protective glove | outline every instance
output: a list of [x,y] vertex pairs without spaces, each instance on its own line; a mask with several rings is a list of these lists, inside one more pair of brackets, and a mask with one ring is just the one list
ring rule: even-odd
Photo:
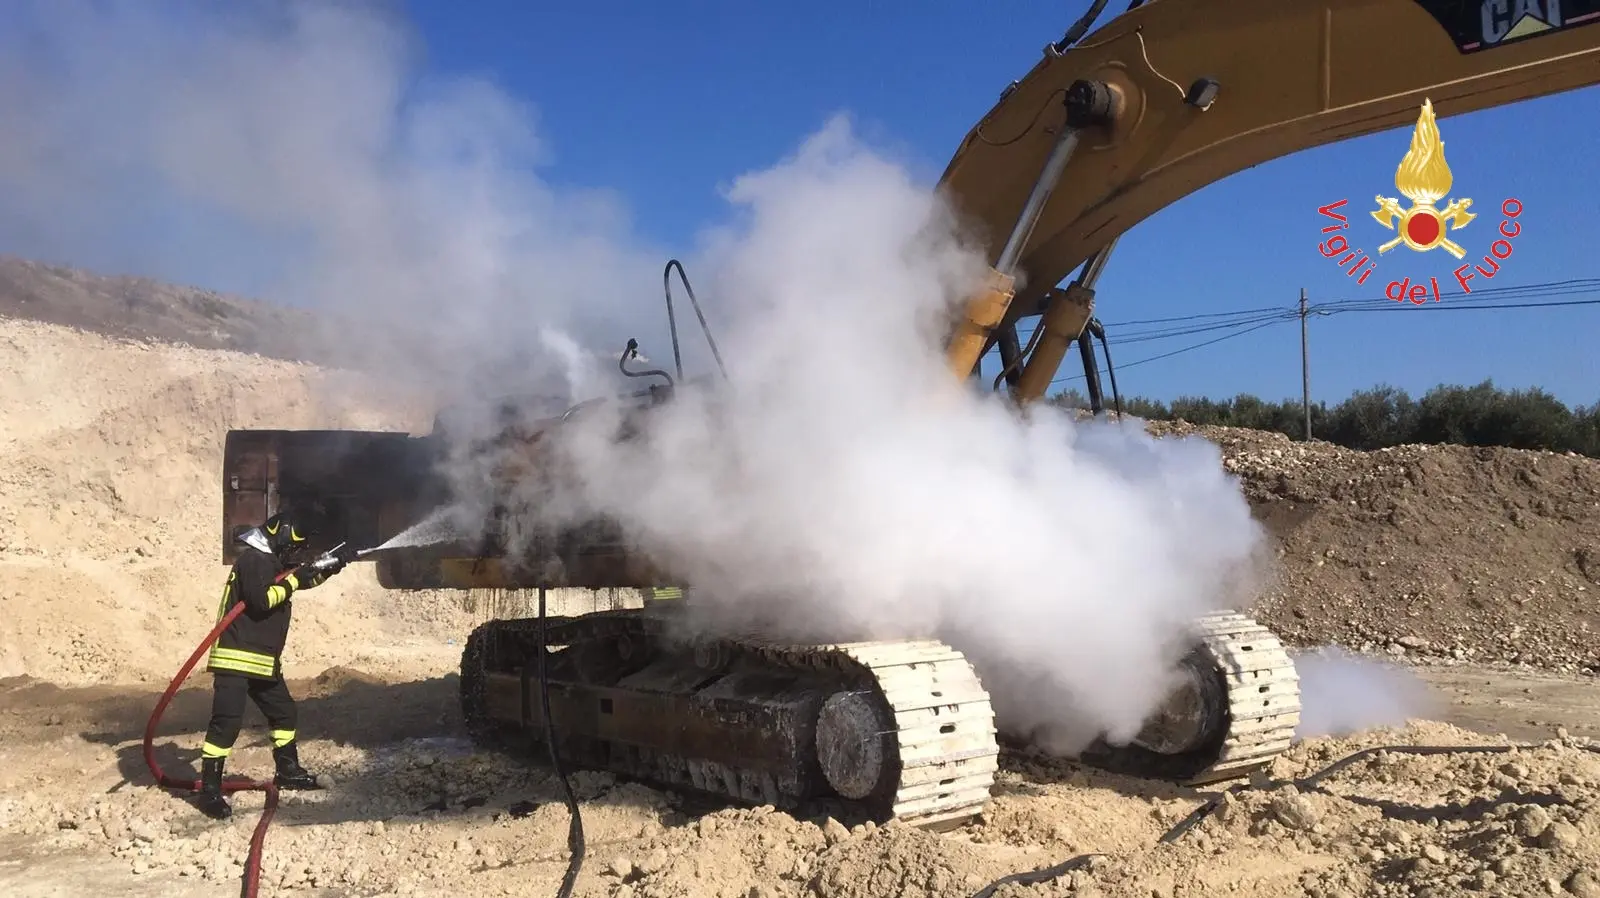
[[294,580],[298,584],[297,592],[312,589],[319,585],[330,576],[329,569],[316,567],[312,562],[296,567],[293,571]]

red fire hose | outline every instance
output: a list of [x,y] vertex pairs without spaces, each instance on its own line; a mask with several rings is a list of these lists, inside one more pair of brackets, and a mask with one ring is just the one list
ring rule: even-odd
[[[151,714],[144,734],[143,751],[146,764],[159,787],[197,792],[201,789],[200,780],[184,780],[171,776],[161,769],[155,757],[153,739],[160,720],[179,687],[222,632],[245,608],[245,603],[239,602],[217,624],[191,655],[169,684]],[[258,892],[265,835],[278,805],[279,793],[277,785],[270,780],[253,780],[233,778],[223,780],[224,794],[242,791],[264,791],[266,795],[265,809],[253,832],[243,877],[242,894],[245,898],[255,898]]]

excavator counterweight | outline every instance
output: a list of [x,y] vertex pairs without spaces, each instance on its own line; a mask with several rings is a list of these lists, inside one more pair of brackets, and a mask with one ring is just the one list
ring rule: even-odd
[[[1441,118],[1593,85],[1600,74],[1600,0],[1136,0],[1127,11],[1089,33],[1103,0],[989,109],[961,143],[938,184],[964,223],[989,249],[992,270],[950,326],[944,350],[952,376],[967,379],[996,347],[1011,399],[1023,405],[1041,398],[1073,343],[1089,355],[1096,283],[1120,234],[1182,197],[1246,168],[1306,149],[1409,124],[1427,102]],[[686,599],[548,621],[492,620],[468,638],[461,665],[462,710],[470,733],[483,744],[498,744],[545,723],[530,672],[547,652],[551,718],[566,759],[673,787],[784,807],[825,805],[927,826],[957,825],[981,812],[989,800],[1001,738],[988,691],[960,648],[910,633],[902,640],[798,645],[756,634],[707,633],[687,625]],[[586,405],[529,417],[513,404],[503,433],[484,444],[464,448],[444,429],[419,438],[395,433],[232,431],[223,468],[225,558],[236,534],[289,502],[316,500],[338,511],[327,542],[374,546],[453,503],[436,462],[468,451],[484,453],[505,496],[528,495],[528,482],[561,479],[546,442]],[[1262,769],[1290,745],[1299,721],[1300,695],[1294,664],[1274,634],[1245,616],[1229,612],[1196,620],[1188,652],[1175,662],[1181,684],[1130,744],[1095,743],[1084,760],[1134,775],[1203,784]],[[632,542],[615,522],[599,519],[504,539],[504,520],[517,509],[482,508],[485,538],[375,552],[381,583],[393,589],[674,586],[673,558]],[[688,386],[670,383],[615,400],[629,409],[616,440],[649,431],[653,412]],[[1017,323],[1041,318],[1029,346],[1020,345]]]

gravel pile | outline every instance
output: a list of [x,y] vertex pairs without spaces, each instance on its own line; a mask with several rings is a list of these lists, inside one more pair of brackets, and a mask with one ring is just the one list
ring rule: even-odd
[[1291,643],[1304,646],[1332,643],[1426,662],[1506,662],[1568,672],[1600,669],[1600,461],[1572,454],[1448,446],[1404,446],[1364,453],[1323,443],[1297,443],[1280,434],[1149,421],[1148,430],[1164,437],[1197,435],[1220,445],[1226,468],[1239,476],[1256,514],[1275,538],[1278,566],[1276,586],[1258,604],[1257,614]]

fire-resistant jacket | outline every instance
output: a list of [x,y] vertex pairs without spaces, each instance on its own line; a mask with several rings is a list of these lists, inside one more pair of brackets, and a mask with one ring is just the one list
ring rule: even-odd
[[310,588],[321,582],[322,576],[284,571],[276,556],[253,547],[246,547],[233,565],[224,588],[218,611],[219,620],[241,601],[247,607],[221,634],[209,654],[207,669],[215,673],[238,674],[257,679],[277,679],[280,675],[280,657],[286,643],[292,612],[291,596],[298,590]]

